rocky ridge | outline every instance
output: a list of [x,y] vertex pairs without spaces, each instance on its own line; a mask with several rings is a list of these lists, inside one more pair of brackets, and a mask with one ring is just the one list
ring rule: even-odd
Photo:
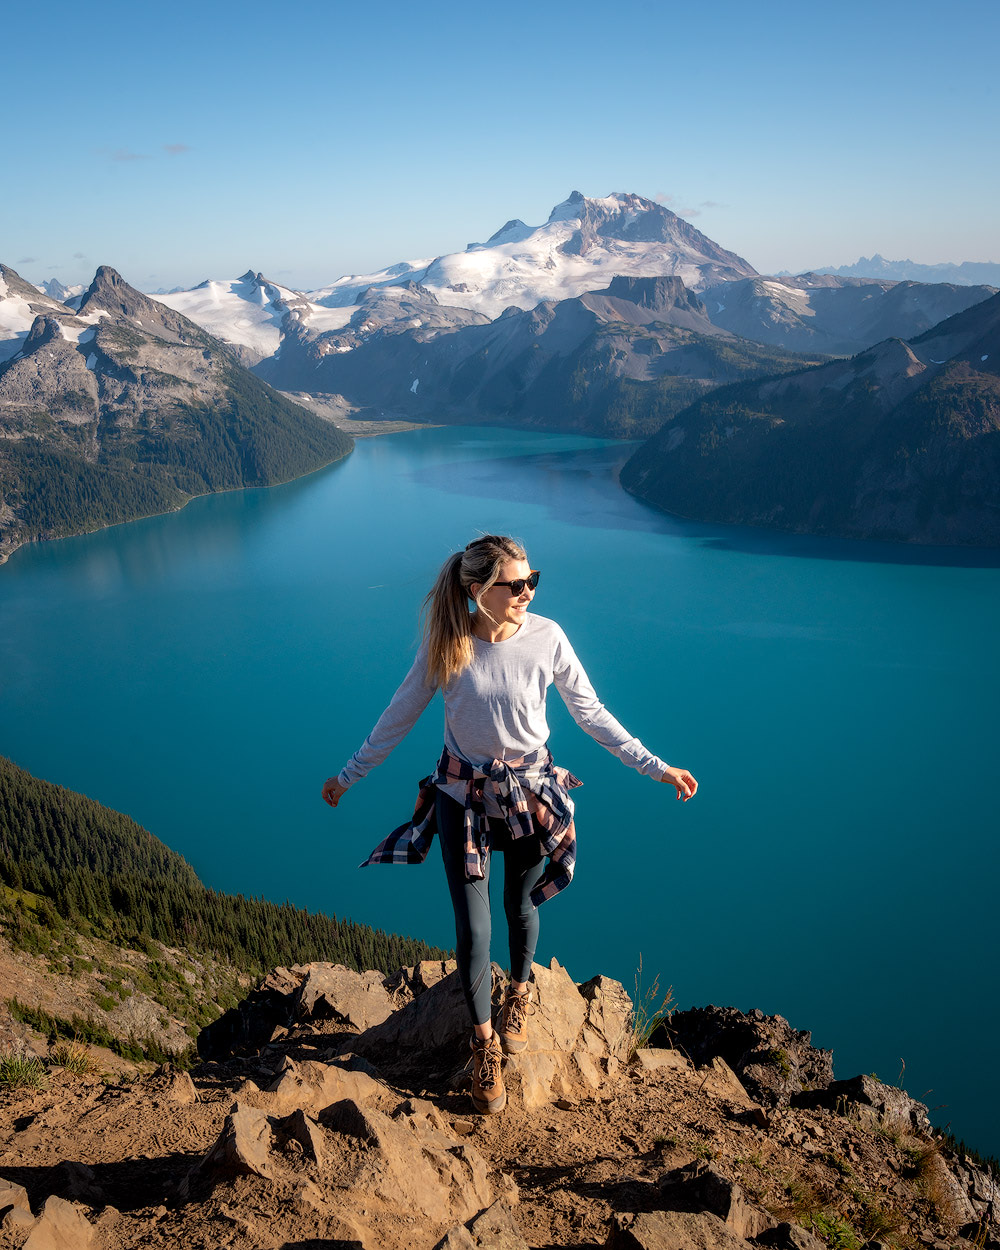
[[0,1240],[9,1247],[129,1250],[140,1247],[360,1247],[364,1250],[578,1247],[721,1250],[916,1247],[1000,1247],[1000,1190],[991,1174],[952,1153],[927,1125],[925,1107],[871,1077],[835,1083],[830,1057],[780,1018],[708,1007],[674,1016],[658,1045],[633,1047],[631,1003],[620,984],[598,976],[578,986],[556,962],[532,968],[537,1002],[529,1048],[507,1063],[508,1109],[496,1118],[469,1115],[463,1059],[468,1044],[465,1006],[453,963],[426,962],[385,977],[321,963],[276,970],[245,1000],[202,1033],[202,1063],[189,1075],[166,1068],[118,1085],[56,1073],[47,1089],[6,1090],[0,1138]]

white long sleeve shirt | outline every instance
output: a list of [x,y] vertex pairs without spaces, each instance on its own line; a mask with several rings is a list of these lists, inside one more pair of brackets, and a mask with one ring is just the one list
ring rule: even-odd
[[[448,749],[477,768],[497,760],[516,759],[543,746],[549,737],[546,709],[546,690],[554,683],[574,720],[594,739],[631,768],[662,781],[668,766],[644,747],[604,708],[560,625],[549,619],[529,613],[515,635],[493,644],[473,636],[473,661],[443,688],[445,708],[445,743]],[[341,785],[350,786],[383,761],[415,724],[437,690],[427,675],[428,646],[424,641],[409,672],[361,748],[350,759],[337,778]]]

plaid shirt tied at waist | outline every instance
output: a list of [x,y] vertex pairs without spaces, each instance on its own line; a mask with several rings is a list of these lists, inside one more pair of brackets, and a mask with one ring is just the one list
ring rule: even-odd
[[567,791],[582,784],[573,774],[555,765],[546,746],[519,758],[505,761],[494,760],[485,768],[477,768],[444,749],[435,774],[422,780],[413,816],[378,845],[360,867],[378,863],[423,863],[437,829],[436,787],[455,782],[465,782],[464,817],[465,870],[468,880],[483,879],[492,844],[485,796],[492,797],[513,838],[537,837],[549,863],[530,897],[535,908],[565,888],[572,880],[576,856],[574,808]]

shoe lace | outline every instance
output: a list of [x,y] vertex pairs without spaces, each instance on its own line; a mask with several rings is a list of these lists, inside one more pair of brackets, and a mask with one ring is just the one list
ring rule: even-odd
[[490,1044],[481,1049],[477,1048],[476,1054],[480,1061],[479,1083],[483,1087],[489,1087],[494,1085],[499,1081],[501,1066],[501,1054],[498,1048]]
[[508,1028],[517,1031],[521,1029],[528,1015],[533,1013],[534,1007],[527,993],[523,994],[512,993],[508,995],[505,1006],[505,1023]]

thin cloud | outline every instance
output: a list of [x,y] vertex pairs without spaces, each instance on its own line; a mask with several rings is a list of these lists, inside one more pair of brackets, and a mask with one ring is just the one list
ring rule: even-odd
[[16,263],[21,265],[26,264],[32,264],[37,262],[37,258],[31,256],[27,256],[19,259]]
[[119,148],[113,150],[110,154],[112,160],[119,162],[129,162],[147,159],[145,154],[136,153],[127,148]]
[[683,218],[697,217],[701,215],[701,208],[690,207],[692,208],[681,208],[676,210],[678,216],[685,217]]
[[698,207],[705,209],[726,208],[724,204],[709,200],[705,200]]
[[189,145],[182,143],[163,144],[163,150],[172,156],[178,155],[192,150]]
[[661,204],[669,206],[676,202],[676,197],[664,192],[658,192],[654,197],[655,201]]
[[86,259],[86,254],[79,252],[73,253],[73,258],[79,260]]

